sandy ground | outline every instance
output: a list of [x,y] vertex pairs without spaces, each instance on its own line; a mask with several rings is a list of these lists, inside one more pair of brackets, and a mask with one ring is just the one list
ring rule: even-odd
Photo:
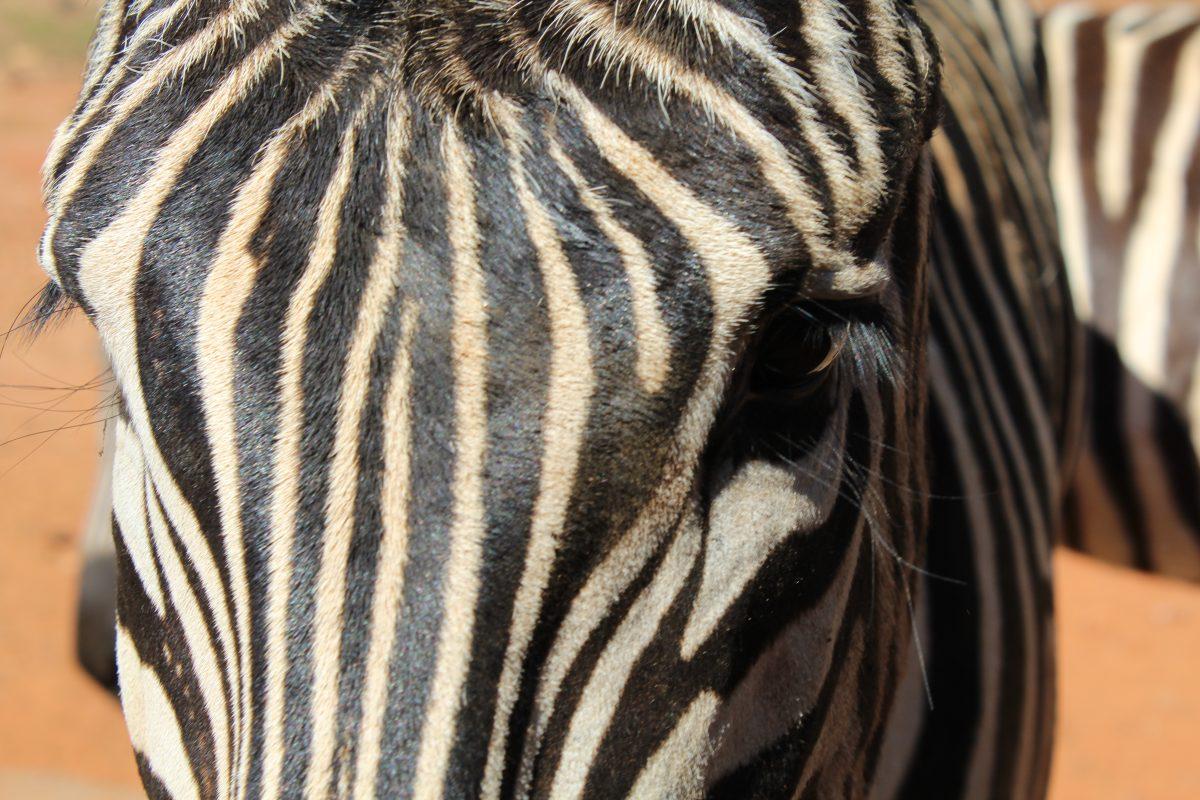
[[[71,388],[94,382],[101,368],[94,337],[83,318],[77,314],[29,347],[9,336],[0,355],[0,643],[0,800],[111,800],[138,796],[133,762],[116,703],[77,668],[73,656],[73,607],[79,569],[77,538],[86,509],[97,456],[102,393]],[[1115,570],[1075,555],[1061,554],[1057,560],[1060,617],[1060,729],[1051,796],[1056,800],[1195,800],[1200,794],[1200,588]],[[5,329],[42,284],[33,256],[42,218],[38,201],[38,167],[53,128],[71,105],[78,78],[65,70],[61,79],[18,80],[0,74],[0,321]]]
[[[31,779],[40,772],[82,779],[99,788],[137,785],[133,762],[116,703],[76,668],[73,659],[73,608],[80,561],[76,540],[85,513],[99,448],[98,424],[66,429],[52,436],[37,432],[90,422],[96,415],[85,411],[103,400],[99,392],[72,392],[70,387],[92,383],[102,369],[94,336],[82,315],[76,315],[29,347],[16,334],[7,338],[0,360],[0,492],[0,798],[87,798],[82,789],[66,784],[39,794],[30,794]],[[38,169],[53,129],[72,104],[78,78],[28,83],[0,77],[0,323],[5,331],[45,280],[33,259],[41,222]]]

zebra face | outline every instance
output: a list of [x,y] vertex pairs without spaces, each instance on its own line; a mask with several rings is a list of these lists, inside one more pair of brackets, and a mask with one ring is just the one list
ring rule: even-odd
[[890,3],[762,2],[735,12],[716,2],[572,2],[450,3],[400,11],[397,3],[218,3],[205,15],[184,4],[108,4],[79,108],[64,126],[49,159],[45,268],[96,323],[111,359],[123,402],[113,480],[121,575],[118,643],[123,704],[147,786],[155,796],[572,796],[770,796],[800,782],[838,793],[869,780],[908,629],[901,564],[919,549],[925,200],[922,150],[936,112],[933,46],[907,6]]

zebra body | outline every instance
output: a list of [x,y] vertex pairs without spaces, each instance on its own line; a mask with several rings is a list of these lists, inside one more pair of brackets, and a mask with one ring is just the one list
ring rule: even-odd
[[1192,5],[1162,8],[1132,6],[1102,17],[1081,6],[1067,6],[1050,13],[1043,23],[1052,131],[1051,169],[1061,219],[1063,250],[1077,313],[1087,328],[1090,369],[1088,432],[1072,494],[1068,543],[1116,562],[1192,580],[1200,579],[1200,306],[1200,10]]
[[930,521],[919,614],[923,664],[913,656],[898,702],[897,739],[904,776],[894,797],[1041,797],[1046,792],[1054,724],[1055,672],[1050,551],[1061,525],[1061,504],[1077,444],[1083,378],[1080,342],[1058,253],[1052,200],[1045,172],[1044,128],[1034,58],[1036,36],[1031,19],[1018,4],[930,0],[918,6],[938,41],[943,63],[944,123],[930,145],[935,167],[935,208],[930,250]]
[[88,311],[106,345],[123,401],[113,458],[121,696],[146,788],[153,797],[1032,797],[1045,793],[1054,703],[1050,551],[1079,440],[1085,364],[1054,230],[1032,16],[1008,0],[726,2],[567,0],[423,2],[108,1],[77,110],[63,125],[47,163],[48,226],[41,259],[59,291]]

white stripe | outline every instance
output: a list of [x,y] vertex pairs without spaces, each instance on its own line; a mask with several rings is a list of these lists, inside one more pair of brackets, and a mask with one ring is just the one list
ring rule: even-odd
[[914,50],[914,61],[920,65],[922,61],[921,54],[928,58],[927,49],[924,45],[921,32],[912,23],[912,17],[905,18],[903,5],[886,0],[867,0],[865,28],[870,32],[875,44],[874,65],[897,93],[901,103],[911,103],[918,87],[914,85],[914,78],[924,81],[929,75],[923,72],[918,76],[911,73],[907,65],[907,49]]
[[813,49],[809,64],[822,94],[834,112],[846,122],[859,164],[858,174],[845,179],[830,181],[835,188],[841,185],[849,196],[842,199],[837,208],[835,223],[843,234],[852,234],[873,214],[885,195],[886,170],[877,133],[882,126],[860,81],[854,48],[851,13],[840,0],[806,0],[803,16],[804,39]]
[[132,748],[143,756],[150,772],[161,782],[173,800],[200,799],[200,789],[191,768],[183,742],[182,731],[172,706],[155,672],[142,663],[130,635],[122,625],[117,625],[116,644],[121,700]]
[[[403,687],[389,686],[391,659],[403,593],[407,553],[410,486],[409,455],[411,444],[411,347],[417,316],[416,304],[406,301],[401,312],[399,340],[392,360],[384,404],[383,435],[383,482],[379,501],[382,526],[371,612],[371,636],[364,669],[354,794],[355,800],[374,800],[388,690],[400,692]],[[388,118],[386,203],[381,222],[383,233],[376,259],[390,262],[393,276],[403,263],[403,224],[401,216],[404,194],[402,167],[409,142],[409,119],[403,101],[393,105]]]
[[635,664],[658,630],[664,615],[684,585],[700,549],[701,522],[693,516],[682,525],[650,584],[639,596],[597,660],[570,722],[550,791],[550,800],[574,800],[582,795],[598,749],[609,727]]
[[[720,730],[720,743],[707,768],[708,781],[710,785],[752,761],[796,726],[803,716],[814,708],[830,678],[838,635],[845,624],[847,606],[855,577],[862,563],[861,554],[864,535],[869,535],[867,515],[862,514],[845,537],[845,556],[830,584],[815,605],[802,611],[781,630],[727,695],[715,721]],[[840,474],[833,485],[834,495],[841,484]]]
[[709,737],[710,727],[721,701],[715,692],[707,689],[694,699],[677,723],[671,733],[641,769],[628,798],[661,798],[672,800],[686,800],[703,796],[706,767],[711,748]]
[[1141,68],[1149,38],[1142,28],[1131,33],[1129,29],[1138,25],[1151,15],[1151,9],[1145,6],[1134,6],[1117,11],[1106,21],[1104,33],[1108,56],[1104,79],[1096,145],[1096,183],[1103,210],[1110,219],[1116,219],[1123,213],[1128,202],[1132,175],[1133,132],[1138,120],[1137,110]]
[[[344,364],[325,503],[321,559],[314,593],[313,678],[311,701],[312,742],[306,779],[307,795],[315,800],[328,796],[337,734],[342,637],[347,563],[355,531],[355,507],[359,476],[358,452],[361,426],[371,382],[371,359],[394,289],[395,251],[384,246],[387,240],[380,240],[359,300],[358,317]],[[314,258],[333,266],[337,255],[336,246],[345,223],[342,215],[359,155],[353,143],[356,132],[368,137],[371,133],[362,124],[376,102],[376,92],[370,92],[361,102],[360,110],[348,130],[339,167],[319,215]],[[387,206],[383,213],[394,214],[396,209]]]
[[812,530],[827,518],[838,496],[843,464],[846,406],[842,405],[831,419],[821,442],[800,462],[784,466],[764,461],[747,461],[728,481],[712,501],[708,512],[706,545],[702,576],[682,638],[681,649],[684,659],[691,659],[720,622],[725,613],[778,547],[791,538]]
[[1200,134],[1200,36],[1192,36],[1180,53],[1175,85],[1161,135],[1155,144],[1145,197],[1132,230],[1124,264],[1117,341],[1123,363],[1149,387],[1161,391],[1167,386],[1167,364],[1166,355],[1172,275],[1182,250],[1188,188],[1187,170]]
[[[221,666],[215,642],[210,638],[201,609],[209,606],[207,599],[197,597],[187,575],[185,564],[195,570],[196,564],[191,561],[191,553],[185,550],[181,557],[169,535],[168,524],[148,475],[141,490],[148,510],[148,519],[153,545],[166,580],[168,596],[175,609],[184,634],[186,650],[173,656],[190,665],[198,683],[204,714],[212,730],[217,786],[228,786],[228,776],[221,771],[228,769],[229,748],[228,707],[220,682]],[[159,743],[151,738],[144,744],[152,751]],[[226,651],[226,661],[233,656]]]
[[790,64],[775,48],[767,34],[744,17],[709,0],[673,0],[674,4],[687,7],[691,17],[701,20],[729,46],[735,45],[744,49],[758,61],[776,89],[789,105],[799,121],[801,131],[820,167],[829,177],[827,184],[836,206],[843,214],[834,220],[835,224],[849,223],[848,228],[870,212],[870,182],[861,181],[852,168],[850,156],[831,136],[832,129],[817,108],[817,92],[805,75]]
[[447,220],[453,263],[453,316],[452,339],[455,412],[454,461],[455,467],[449,561],[444,587],[436,665],[422,729],[412,795],[418,800],[437,800],[443,796],[447,769],[457,733],[456,719],[464,697],[464,686],[469,668],[480,579],[479,573],[485,529],[484,472],[487,438],[487,337],[488,313],[485,282],[479,259],[480,244],[472,156],[453,121],[446,124],[442,150],[446,168]]
[[139,445],[133,433],[123,421],[117,419],[113,445],[115,449],[112,462],[113,498],[113,511],[121,540],[130,558],[142,587],[151,601],[160,618],[166,614],[163,590],[154,561],[147,525],[147,511],[145,503],[145,465]]
[[389,692],[402,693],[405,687],[388,683],[404,587],[404,577],[407,561],[411,436],[411,347],[417,316],[416,305],[405,304],[401,319],[401,338],[394,358],[385,402],[384,443],[384,479],[381,501],[383,527],[371,617],[371,638],[366,663],[354,790],[354,800],[375,800],[383,730]]
[[[352,124],[341,137],[336,168],[324,193],[317,215],[317,229],[309,249],[307,263],[290,297],[281,339],[279,431],[274,455],[267,599],[267,667],[263,775],[263,796],[277,796],[285,747],[283,726],[287,691],[289,608],[297,509],[300,499],[300,449],[304,434],[303,368],[308,324],[318,295],[333,269],[341,210],[353,174],[355,146]],[[326,99],[319,95],[296,121],[283,130],[270,145],[258,171],[244,187],[232,223],[222,242],[222,256],[210,271],[209,284],[213,301],[211,323],[206,329],[218,341],[214,343],[211,388],[206,388],[206,399],[227,409],[227,424],[232,426],[234,337],[237,320],[253,286],[259,265],[249,246],[269,196],[271,182],[282,167],[293,138],[307,119],[327,107]],[[326,656],[314,652],[314,670],[318,660]],[[236,460],[236,449],[227,457]],[[327,708],[317,713],[332,713]]]
[[588,412],[595,387],[587,315],[574,273],[550,214],[542,205],[527,181],[521,150],[522,133],[518,118],[508,113],[500,119],[508,139],[511,176],[523,210],[528,234],[536,250],[543,281],[550,324],[551,350],[547,404],[542,420],[543,436],[538,493],[534,505],[525,562],[513,609],[513,616],[498,689],[495,715],[481,793],[486,798],[499,797],[508,727],[525,664],[525,656],[541,611],[542,596],[549,580],[575,482]]
[[602,233],[610,240],[620,253],[629,284],[637,354],[635,371],[645,391],[652,394],[661,391],[670,371],[670,334],[664,317],[659,306],[653,265],[641,241],[617,221],[599,191],[587,185],[586,180],[563,151],[558,141],[552,138],[549,146],[551,155],[575,186],[585,207],[591,212]]

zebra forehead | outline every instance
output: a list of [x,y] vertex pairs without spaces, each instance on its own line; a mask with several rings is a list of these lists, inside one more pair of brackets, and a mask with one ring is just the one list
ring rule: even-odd
[[[638,164],[638,148],[681,184],[745,229],[767,231],[774,266],[805,262],[834,275],[820,282],[852,294],[873,272],[863,267],[879,257],[903,181],[931,126],[937,77],[932,46],[906,6],[871,1],[863,10],[870,24],[858,22],[843,3],[762,4],[736,13],[715,2],[684,0],[645,4],[556,2],[433,4],[401,13],[393,3],[354,4],[230,5],[199,22],[176,4],[155,10],[131,6],[123,23],[111,13],[93,52],[89,90],[63,128],[47,162],[48,203],[52,213],[41,255],[46,269],[70,291],[80,248],[110,219],[87,200],[109,195],[110,183],[133,185],[153,165],[179,171],[200,157],[226,159],[227,182],[244,173],[233,150],[303,154],[303,143],[336,147],[337,135],[313,135],[314,127],[332,131],[354,119],[351,109],[369,93],[394,106],[415,102],[437,114],[472,117],[506,137],[529,143],[528,128],[548,128],[563,138],[611,143],[598,159],[631,176],[648,174]],[[148,131],[173,131],[183,118],[194,124],[190,147],[180,140],[146,142]],[[601,175],[583,174],[587,186],[608,188]],[[129,177],[110,174],[123,166],[133,169]],[[554,142],[531,147],[545,156]],[[635,146],[612,151],[625,138]]]

